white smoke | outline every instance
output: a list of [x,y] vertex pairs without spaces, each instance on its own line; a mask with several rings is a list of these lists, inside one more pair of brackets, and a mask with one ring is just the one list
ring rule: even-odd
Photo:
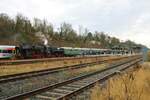
[[48,41],[45,35],[41,32],[37,32],[36,35],[37,36],[44,42],[44,45],[47,45],[48,43]]
[[44,39],[44,45],[47,45],[48,44],[48,40],[46,39]]

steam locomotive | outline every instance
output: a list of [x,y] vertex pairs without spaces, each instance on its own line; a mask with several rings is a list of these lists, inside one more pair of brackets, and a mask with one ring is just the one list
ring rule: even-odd
[[119,48],[105,49],[89,48],[81,48],[65,47],[57,47],[41,45],[32,45],[22,44],[24,45],[16,46],[0,45],[0,58],[3,59],[26,59],[33,58],[31,59],[38,58],[42,58],[59,57],[69,57],[82,56],[105,55],[121,55],[135,53],[139,52],[140,51],[131,50]]

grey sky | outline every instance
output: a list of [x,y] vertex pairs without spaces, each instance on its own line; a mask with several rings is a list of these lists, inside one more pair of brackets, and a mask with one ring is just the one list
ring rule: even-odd
[[123,40],[125,40],[129,39],[134,41],[138,43],[141,43],[150,47],[150,0],[1,0],[0,3],[0,13],[6,13],[11,16],[14,17],[17,13],[21,13],[25,16],[29,17],[31,19],[35,17],[42,19],[46,19],[53,24],[54,24],[55,28],[59,26],[61,22],[67,22],[72,24],[75,29],[78,29],[78,26],[81,25],[87,28],[91,31],[103,31],[112,36],[114,36],[118,37]]

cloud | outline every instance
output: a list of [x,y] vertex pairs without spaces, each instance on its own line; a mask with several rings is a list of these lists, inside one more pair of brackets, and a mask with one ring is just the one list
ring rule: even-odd
[[79,0],[81,1],[73,0],[1,0],[0,7],[0,13],[8,13],[9,15],[14,17],[17,13],[21,13],[25,16],[29,17],[31,19],[35,17],[42,19],[46,19],[50,22],[53,23],[56,28],[61,24],[59,23],[66,22],[71,23],[75,29],[78,29],[78,26],[81,25],[88,28],[91,31],[96,31],[94,30],[107,32],[109,35],[116,36],[124,40],[130,39],[136,42],[145,44],[146,45],[150,47],[150,39],[148,38],[150,31],[149,27],[150,25],[150,0],[139,0],[141,1],[133,0]]
[[123,33],[117,36],[121,38],[124,40],[130,39],[138,43],[142,43],[145,44],[150,47],[150,27],[149,29],[150,23],[150,13],[145,13],[143,14],[137,18],[133,24],[131,25],[130,29]]
[[30,18],[38,17],[39,18],[43,19],[45,18],[51,21],[52,20],[56,20],[60,17],[65,13],[65,9],[64,4],[63,6],[60,2],[53,0],[10,0],[12,1],[8,0],[2,0],[0,6],[0,11],[6,13],[10,14],[10,15],[14,16],[18,13],[21,13],[26,16]]

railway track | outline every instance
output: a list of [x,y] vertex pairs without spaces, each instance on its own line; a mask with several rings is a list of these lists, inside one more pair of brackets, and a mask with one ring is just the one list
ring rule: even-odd
[[106,57],[110,57],[107,55],[103,56],[85,56],[81,57],[83,56],[79,57],[63,57],[53,58],[49,58],[35,59],[30,59],[16,60],[0,60],[0,65],[13,65],[26,64],[34,63],[39,62],[55,61],[71,60],[76,59],[86,59],[93,58]]
[[117,70],[121,71],[141,61],[142,59],[141,57],[137,56],[138,57],[133,57],[117,63],[114,63],[107,68],[103,70],[98,71],[90,73],[76,77],[73,78],[62,82],[47,86],[24,93],[20,94],[10,97],[6,98],[6,100],[21,100],[27,98],[29,98],[26,100],[41,100],[45,99],[52,100],[50,99],[55,100],[55,99],[58,100],[67,99],[71,97],[71,96],[80,92],[92,86],[97,82],[99,81],[103,81],[110,77],[114,75]]
[[[12,96],[18,94],[26,92],[42,87],[46,85],[54,84],[74,77],[80,75],[78,74],[68,74],[71,72],[77,71],[81,69],[81,70],[86,68],[86,67],[91,69],[92,65],[96,65],[100,63],[100,64],[105,63],[110,63],[114,62],[115,60],[113,62],[112,58],[110,59],[111,58],[104,60],[104,61],[91,64],[91,66],[89,66],[90,64],[86,66],[86,64],[84,65],[85,64],[73,66],[72,67],[71,69],[69,65],[68,68],[63,69],[59,70],[52,70],[46,71],[40,72],[42,71],[36,72],[29,72],[27,75],[26,73],[19,75],[10,75],[4,76],[1,78],[0,87],[0,99],[1,99]],[[120,58],[114,58],[118,61],[125,60],[123,59],[128,59],[128,57],[122,57]],[[89,73],[85,71],[85,73],[78,73],[83,74]],[[101,70],[101,67],[98,69]],[[130,55],[129,57],[131,57]],[[133,55],[132,57],[134,57]],[[39,81],[40,80],[42,81]]]
[[43,70],[29,72],[14,74],[10,75],[0,76],[0,83],[4,83],[9,82],[16,81],[24,79],[38,76],[50,74],[60,72],[65,70],[76,69],[83,68],[89,66],[91,66],[99,64],[106,63],[110,61],[114,61],[124,59],[129,57],[127,56],[125,57],[117,58],[107,59],[100,61],[89,63],[80,64],[69,66],[54,68]]

